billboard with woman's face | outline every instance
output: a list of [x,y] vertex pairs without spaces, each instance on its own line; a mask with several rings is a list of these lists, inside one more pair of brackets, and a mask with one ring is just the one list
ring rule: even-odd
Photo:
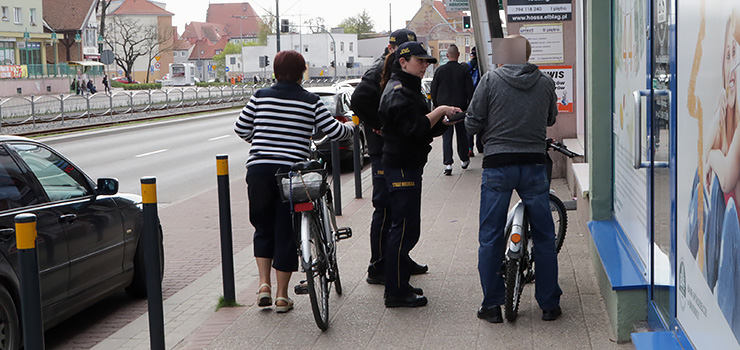
[[677,238],[677,319],[696,348],[740,349],[740,225],[738,205],[740,201],[740,108],[737,85],[740,60],[740,6],[736,0],[682,0],[677,2],[678,89],[677,94],[678,119]]

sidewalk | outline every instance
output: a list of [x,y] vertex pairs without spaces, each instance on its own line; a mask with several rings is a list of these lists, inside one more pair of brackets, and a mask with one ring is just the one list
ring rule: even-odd
[[[369,171],[363,172],[363,199],[353,199],[354,185],[351,180],[342,186],[343,217],[339,217],[339,226],[352,226],[354,237],[339,243],[339,263],[344,291],[341,297],[332,292],[329,330],[321,332],[314,323],[308,296],[290,294],[295,302],[295,309],[287,314],[276,314],[272,308],[263,310],[255,306],[258,275],[250,244],[240,244],[235,249],[235,262],[237,301],[244,307],[226,308],[214,313],[218,298],[223,294],[220,266],[213,268],[164,301],[166,349],[203,349],[288,348],[335,349],[358,348],[380,349],[401,348],[423,349],[494,348],[541,349],[633,349],[631,344],[618,345],[613,341],[604,305],[600,296],[587,247],[587,235],[581,233],[575,212],[569,212],[569,228],[559,260],[563,315],[557,322],[540,321],[541,312],[534,299],[534,285],[527,285],[523,293],[518,318],[515,323],[491,324],[477,319],[475,313],[482,298],[477,271],[477,225],[482,157],[474,157],[468,170],[462,171],[456,161],[452,176],[442,175],[441,139],[436,139],[425,173],[422,212],[422,237],[412,253],[415,260],[430,265],[429,274],[412,277],[412,285],[423,288],[429,299],[429,306],[413,309],[386,309],[383,305],[383,287],[366,283],[364,279],[369,257],[369,223],[372,210]],[[199,227],[181,227],[177,215],[194,215],[194,208],[215,204],[215,200],[201,201],[196,198],[187,202],[172,204],[161,218],[166,231],[189,230],[218,238],[218,217],[204,213]],[[93,349],[149,349],[148,315],[144,314],[98,344]],[[234,236],[251,237],[253,230],[248,222],[243,173],[232,177],[232,208]],[[563,180],[556,180],[552,185],[562,199],[567,199],[569,192]],[[296,283],[303,277],[298,273],[292,277]]]

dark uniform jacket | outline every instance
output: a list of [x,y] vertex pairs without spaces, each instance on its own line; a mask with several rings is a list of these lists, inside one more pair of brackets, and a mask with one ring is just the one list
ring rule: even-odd
[[465,111],[474,93],[474,88],[468,64],[461,64],[456,61],[450,61],[437,69],[434,75],[431,86],[431,95],[434,106],[438,106],[445,105],[458,107]]
[[366,71],[361,80],[360,84],[357,85],[351,99],[351,106],[354,113],[366,126],[366,137],[369,155],[375,155],[379,156],[382,154],[383,140],[381,136],[370,129],[381,130],[382,126],[378,114],[378,108],[382,92],[380,85],[382,72],[385,60],[385,55],[376,59],[371,68]]
[[421,92],[421,78],[396,69],[395,69],[382,95],[378,112],[382,125],[383,138],[384,142],[382,160],[384,165],[397,168],[408,167],[422,167],[426,164],[428,154],[431,150],[432,137],[442,135],[447,127],[440,121],[432,128],[426,115],[430,112],[424,96]]

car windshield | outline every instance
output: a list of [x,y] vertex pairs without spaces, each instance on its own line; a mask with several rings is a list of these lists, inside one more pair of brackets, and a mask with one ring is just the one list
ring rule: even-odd
[[320,98],[323,103],[329,112],[333,115],[336,113],[336,100],[335,95],[319,95]]

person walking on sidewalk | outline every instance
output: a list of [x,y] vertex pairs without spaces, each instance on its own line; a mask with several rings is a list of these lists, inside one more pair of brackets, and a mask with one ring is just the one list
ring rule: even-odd
[[[477,314],[479,318],[495,323],[503,322],[501,307],[505,300],[505,286],[500,270],[505,248],[505,236],[504,231],[512,190],[516,190],[525,205],[530,221],[534,250],[534,258],[537,262],[535,273],[535,298],[543,311],[541,319],[549,321],[557,319],[561,313],[560,304],[561,289],[558,283],[558,266],[553,222],[549,206],[549,184],[546,167],[546,128],[556,123],[557,107],[554,81],[547,75],[541,72],[536,65],[526,62],[522,64],[505,64],[483,76],[470,104],[465,121],[468,132],[483,135],[484,152],[479,222],[479,257],[478,268],[484,297]],[[521,36],[511,35],[506,38],[525,40],[527,62],[531,54],[531,44]]]
[[[384,141],[382,159],[384,174],[388,188],[391,219],[387,250],[385,257],[385,307],[417,307],[427,305],[427,300],[421,289],[412,287],[409,283],[410,275],[409,266],[401,260],[419,240],[420,232],[421,190],[422,172],[431,148],[432,137],[441,135],[450,123],[442,122],[442,118],[462,111],[458,107],[440,106],[430,112],[421,90],[421,80],[430,64],[438,61],[428,54],[422,43],[412,41],[399,45],[392,60],[388,60],[384,70],[384,78],[381,84],[384,88],[381,98],[378,113],[382,126],[382,132]],[[386,73],[392,69],[392,75],[386,80]]]
[[273,68],[278,82],[271,87],[259,90],[252,96],[240,114],[235,124],[235,131],[239,137],[252,144],[249,153],[246,176],[250,221],[255,229],[253,240],[254,252],[259,272],[260,284],[258,292],[258,307],[268,307],[272,305],[271,288],[271,267],[276,269],[277,283],[275,310],[280,313],[293,309],[293,302],[288,296],[288,286],[292,272],[297,271],[298,265],[297,247],[293,231],[289,203],[282,203],[275,174],[288,172],[292,164],[309,158],[309,142],[315,127],[324,132],[333,142],[351,138],[354,131],[354,125],[351,121],[343,124],[333,118],[318,96],[303,89],[300,83],[306,68],[305,61],[300,53],[291,50],[279,52],[274,58]]
[[[473,84],[475,90],[480,80],[480,73],[479,64],[477,58],[477,51],[476,47],[473,47],[470,52],[471,60],[467,64],[469,68],[469,73],[471,77]],[[468,153],[469,157],[474,157],[474,145],[477,149],[478,153],[483,153],[483,143],[481,139],[481,135],[468,134]]]
[[110,87],[107,75],[104,75],[103,80],[102,78],[102,83],[104,87],[104,91],[106,94],[110,94]]
[[[352,109],[370,132],[365,133],[372,166],[372,183],[373,187],[372,202],[374,209],[372,216],[370,229],[371,257],[366,281],[371,284],[384,284],[384,261],[383,256],[385,251],[390,223],[389,194],[384,175],[382,160],[383,138],[380,131],[382,126],[378,116],[378,107],[382,91],[380,86],[381,76],[386,59],[389,55],[393,59],[395,50],[403,43],[416,40],[415,32],[405,29],[400,29],[393,32],[389,39],[389,43],[383,55],[375,60],[371,68],[366,71],[351,98]],[[403,259],[408,263],[410,274],[422,274],[428,272],[428,266],[417,263],[407,256]]]
[[[474,91],[472,79],[469,73],[469,65],[458,63],[459,53],[458,47],[454,44],[451,44],[448,49],[446,55],[449,61],[436,70],[431,85],[431,91],[432,101],[434,106],[446,105],[454,106],[466,110]],[[461,161],[461,168],[466,170],[470,162],[468,151],[468,137],[464,123],[457,123],[454,127],[448,128],[443,135],[443,155],[444,175],[452,175],[453,153],[452,143],[453,141],[453,134],[456,134],[457,153]]]

